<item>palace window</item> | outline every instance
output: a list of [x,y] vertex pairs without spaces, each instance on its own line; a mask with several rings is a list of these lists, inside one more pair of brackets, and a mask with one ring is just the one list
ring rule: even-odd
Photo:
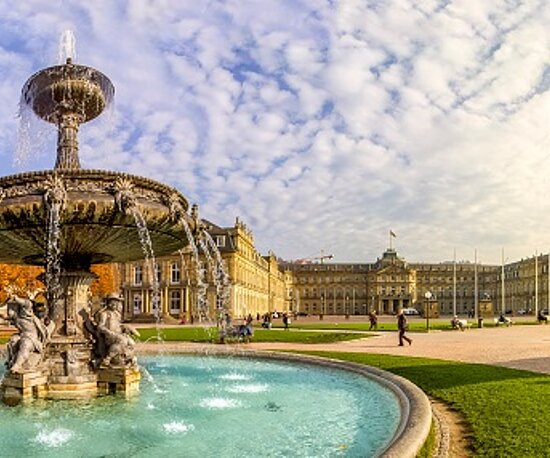
[[226,243],[226,239],[225,235],[217,235],[216,238],[216,246],[219,247],[225,247]]
[[161,268],[160,264],[155,263],[155,272],[156,282],[159,283],[160,283],[162,279],[162,275]]
[[134,268],[134,285],[142,285],[143,279],[143,271],[142,266],[138,265],[137,264]]
[[140,293],[136,293],[133,297],[133,311],[134,315],[139,314],[141,313],[142,309],[142,298]]
[[171,282],[172,284],[176,284],[180,282],[180,268],[178,263],[176,262],[175,262],[171,264]]
[[178,314],[180,313],[181,305],[181,292],[178,290],[174,291],[170,291],[170,313],[173,314]]

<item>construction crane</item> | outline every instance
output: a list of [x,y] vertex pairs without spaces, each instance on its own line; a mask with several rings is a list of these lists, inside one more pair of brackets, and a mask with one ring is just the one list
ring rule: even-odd
[[322,250],[320,256],[316,256],[303,258],[296,260],[295,262],[299,264],[307,264],[311,263],[315,261],[319,261],[320,264],[324,264],[325,259],[331,259],[335,256],[332,254],[325,255],[323,251]]

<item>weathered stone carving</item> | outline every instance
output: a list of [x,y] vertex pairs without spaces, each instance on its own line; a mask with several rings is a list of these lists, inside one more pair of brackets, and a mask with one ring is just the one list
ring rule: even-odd
[[62,178],[56,175],[51,175],[45,180],[44,185],[45,192],[44,194],[44,198],[47,208],[51,208],[57,206],[61,209],[65,203],[67,199],[67,194],[64,183]]
[[30,299],[22,298],[15,295],[10,298],[8,305],[8,316],[19,332],[13,335],[7,345],[7,359],[5,365],[12,373],[19,373],[37,368],[42,360],[45,347],[54,329],[54,323],[47,320],[43,321],[35,315],[33,308],[33,303]]
[[208,229],[209,225],[202,220],[199,215],[199,208],[197,204],[193,204],[190,212],[191,226],[193,235],[196,240],[200,240],[203,236],[204,231]]
[[114,184],[114,193],[115,203],[119,211],[123,213],[128,213],[128,211],[136,205],[136,199],[135,194],[133,189],[134,187],[133,182],[123,177],[118,177]]
[[166,199],[165,203],[169,210],[171,218],[176,221],[183,217],[186,213],[181,201],[180,195],[177,193],[171,193]]
[[98,356],[98,365],[101,367],[127,367],[136,366],[137,362],[134,349],[135,343],[132,336],[139,336],[139,332],[127,325],[121,323],[121,311],[122,299],[113,293],[105,298],[105,306],[97,312],[96,317],[97,324],[95,333],[96,339],[96,353]]

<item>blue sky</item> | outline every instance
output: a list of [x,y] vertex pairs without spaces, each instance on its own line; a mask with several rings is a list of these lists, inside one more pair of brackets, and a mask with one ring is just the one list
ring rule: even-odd
[[335,255],[334,261],[372,262],[387,247],[390,228],[396,233],[395,248],[410,261],[450,261],[456,248],[458,259],[472,259],[475,247],[482,262],[500,262],[501,247],[510,261],[550,250],[549,150],[550,72],[550,5],[547,1],[315,0],[215,0],[41,1],[0,2],[0,173],[4,175],[54,166],[55,130],[39,121],[27,162],[16,161],[18,99],[22,85],[38,69],[57,64],[60,34],[70,28],[76,36],[76,62],[98,68],[114,81],[116,103],[104,117],[81,127],[81,161],[84,167],[125,171],[168,182],[201,207],[201,215],[223,226],[232,225],[237,215],[253,230],[257,247],[265,254],[270,249],[286,260],[314,256],[324,251]]

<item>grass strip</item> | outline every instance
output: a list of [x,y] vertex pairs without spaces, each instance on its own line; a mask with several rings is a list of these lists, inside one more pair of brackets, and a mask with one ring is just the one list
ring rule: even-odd
[[[368,337],[363,334],[346,332],[301,331],[289,330],[290,331],[267,330],[256,329],[251,341],[258,342],[282,342],[311,344],[339,342],[358,339]],[[159,336],[163,341],[176,342],[199,342],[206,343],[219,341],[218,330],[216,328],[190,327],[164,328],[158,330],[154,328],[139,328],[140,336],[138,340],[143,342],[159,340]]]
[[409,379],[429,395],[442,400],[461,413],[469,424],[472,435],[472,452],[475,457],[533,457],[550,456],[550,442],[548,438],[548,428],[550,424],[550,376],[519,370],[493,366],[446,361],[423,358],[357,353],[323,352],[303,352],[310,354],[375,366]]
[[[370,323],[344,322],[339,323],[323,323],[323,320],[316,323],[300,323],[295,321],[291,326],[296,329],[313,330],[343,330],[369,332]],[[430,330],[461,332],[451,328],[450,319],[432,319],[430,322]],[[426,321],[414,320],[416,321],[408,320],[409,332],[426,332],[427,328]],[[397,331],[397,323],[385,323],[378,323],[377,331]],[[485,319],[483,327],[495,327],[495,323]],[[513,326],[536,325],[536,322],[522,322]],[[471,326],[477,329],[477,323],[470,319]],[[280,328],[283,326],[275,323],[273,328]]]

